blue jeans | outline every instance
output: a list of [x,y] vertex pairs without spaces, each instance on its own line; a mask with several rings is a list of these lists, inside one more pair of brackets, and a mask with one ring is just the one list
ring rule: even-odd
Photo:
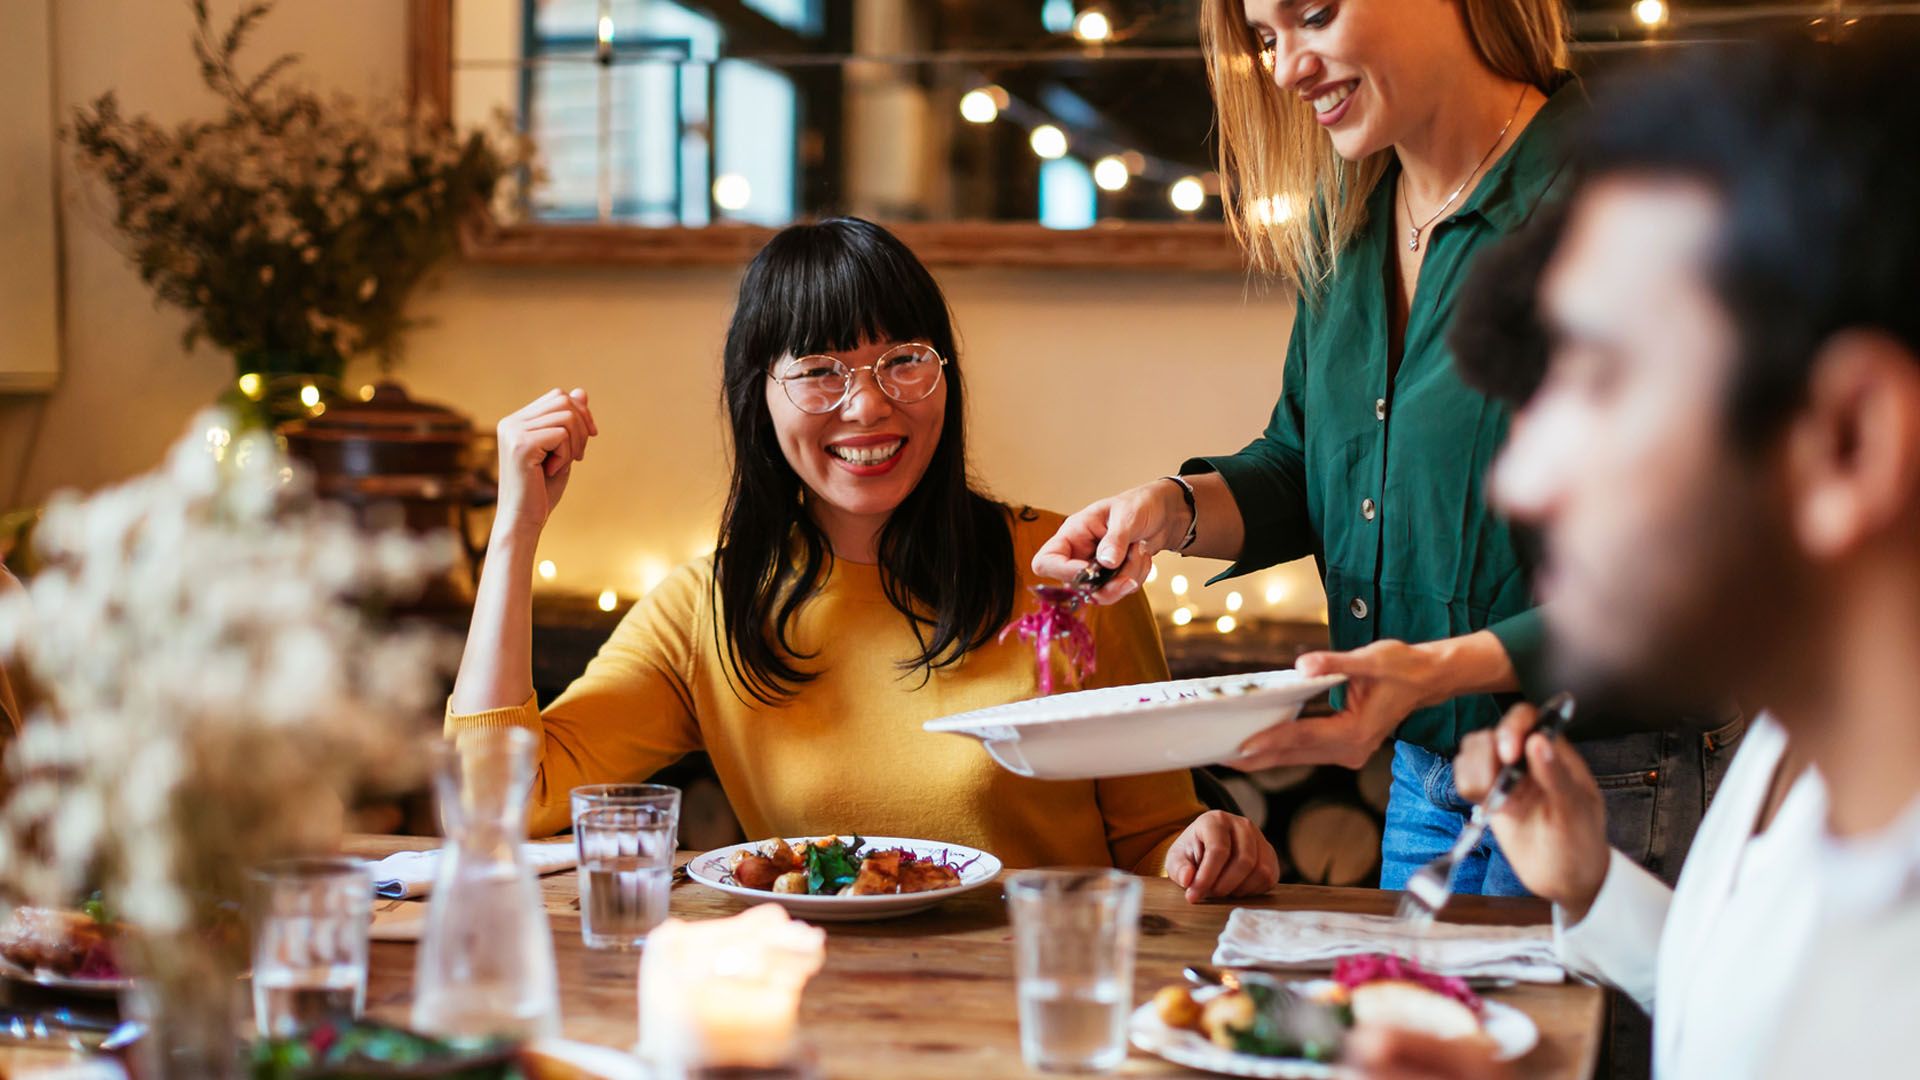
[[[1381,889],[1398,890],[1425,863],[1451,848],[1466,824],[1473,805],[1459,796],[1454,786],[1452,761],[1410,742],[1395,742],[1392,776],[1382,847]],[[1457,866],[1454,891],[1463,894],[1514,896],[1531,895],[1512,870],[1490,831]]]

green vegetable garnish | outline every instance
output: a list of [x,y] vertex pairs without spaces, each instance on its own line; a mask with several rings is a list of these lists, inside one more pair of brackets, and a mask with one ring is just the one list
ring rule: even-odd
[[95,891],[88,898],[79,905],[80,911],[95,922],[104,925],[113,921],[112,916],[105,903],[101,891]]
[[808,890],[811,895],[832,895],[855,881],[860,870],[864,840],[856,834],[850,842],[836,838],[833,843],[823,846],[811,844],[805,848],[804,860]]
[[1300,1030],[1282,1018],[1304,1003],[1282,1000],[1281,994],[1293,998],[1292,992],[1259,983],[1249,983],[1242,988],[1252,999],[1255,1007],[1253,1021],[1247,1027],[1228,1027],[1237,1052],[1272,1058],[1297,1058],[1319,1062],[1331,1062],[1337,1058],[1340,1050],[1337,1041],[1302,1037]]

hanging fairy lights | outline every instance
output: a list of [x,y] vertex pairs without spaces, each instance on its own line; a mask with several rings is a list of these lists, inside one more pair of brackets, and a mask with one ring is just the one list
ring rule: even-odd
[[960,112],[964,120],[976,124],[990,124],[999,116],[999,104],[987,88],[978,88],[965,93],[960,100]]
[[1068,150],[1068,138],[1059,127],[1049,123],[1036,126],[1030,133],[1029,142],[1034,153],[1042,159],[1052,160],[1064,157]]
[[1669,18],[1669,8],[1665,0],[1636,0],[1631,7],[1631,13],[1636,22],[1648,29],[1656,29],[1665,25]]
[[1073,35],[1083,42],[1090,44],[1103,44],[1112,36],[1112,26],[1110,18],[1098,9],[1089,9],[1078,14],[1073,23]]

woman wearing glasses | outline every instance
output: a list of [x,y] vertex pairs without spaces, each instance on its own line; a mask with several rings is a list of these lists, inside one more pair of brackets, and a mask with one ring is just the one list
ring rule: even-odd
[[[582,676],[542,713],[531,685],[530,598],[535,543],[596,427],[585,393],[550,392],[500,423],[500,506],[447,727],[521,725],[545,736],[530,825],[537,834],[566,828],[569,789],[587,783],[641,780],[689,752],[708,751],[736,814],[752,837],[861,833],[949,840],[991,850],[1011,866],[1099,864],[1170,876],[1194,898],[1262,892],[1278,879],[1274,850],[1244,818],[1202,811],[1187,773],[1082,782],[1037,782],[1001,770],[971,741],[923,733],[922,721],[1037,694],[1034,651],[997,635],[1028,602],[1029,560],[1061,518],[1007,507],[972,488],[966,476],[963,385],[945,298],[923,265],[889,232],[855,218],[787,228],[756,257],[745,274],[725,346],[724,383],[733,444],[731,487],[714,556],[681,568],[633,607]],[[1088,686],[1163,680],[1167,671],[1148,606],[1139,597],[1093,616],[1099,665]]]

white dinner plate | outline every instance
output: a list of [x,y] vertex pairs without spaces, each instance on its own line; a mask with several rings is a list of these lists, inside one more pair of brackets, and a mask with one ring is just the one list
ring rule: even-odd
[[1291,669],[1085,690],[994,706],[925,723],[925,731],[969,736],[981,741],[994,760],[1017,775],[1053,780],[1083,780],[1143,774],[1231,761],[1246,738],[1272,725],[1294,720],[1305,703],[1344,681],[1344,676],[1307,677]]
[[100,996],[112,996],[131,988],[131,979],[124,976],[117,978],[87,978],[60,974],[43,969],[29,970],[8,960],[0,959],[0,978],[13,982],[29,984],[70,993]]
[[[1339,1075],[1335,1065],[1296,1058],[1273,1058],[1243,1053],[1217,1046],[1200,1032],[1170,1027],[1161,1020],[1152,1001],[1133,1011],[1129,1027],[1130,1040],[1135,1047],[1181,1066],[1231,1076],[1278,1080],[1327,1080]],[[1538,1045],[1539,1031],[1527,1014],[1497,1002],[1484,1001],[1484,1025],[1487,1036],[1495,1043],[1497,1061],[1515,1061]],[[1287,984],[1300,996],[1315,997],[1334,985],[1326,979]]]
[[[849,922],[888,919],[927,910],[957,896],[991,884],[1001,873],[1002,863],[991,854],[963,845],[947,842],[887,837],[862,837],[868,850],[903,849],[921,856],[943,860],[961,866],[961,884],[948,888],[916,893],[860,896],[821,896],[775,893],[741,886],[733,879],[729,866],[734,853],[741,850],[759,852],[767,840],[756,841],[713,850],[694,858],[688,865],[688,876],[704,885],[749,901],[778,903],[797,918],[817,922]],[[786,838],[794,846],[812,838]]]

